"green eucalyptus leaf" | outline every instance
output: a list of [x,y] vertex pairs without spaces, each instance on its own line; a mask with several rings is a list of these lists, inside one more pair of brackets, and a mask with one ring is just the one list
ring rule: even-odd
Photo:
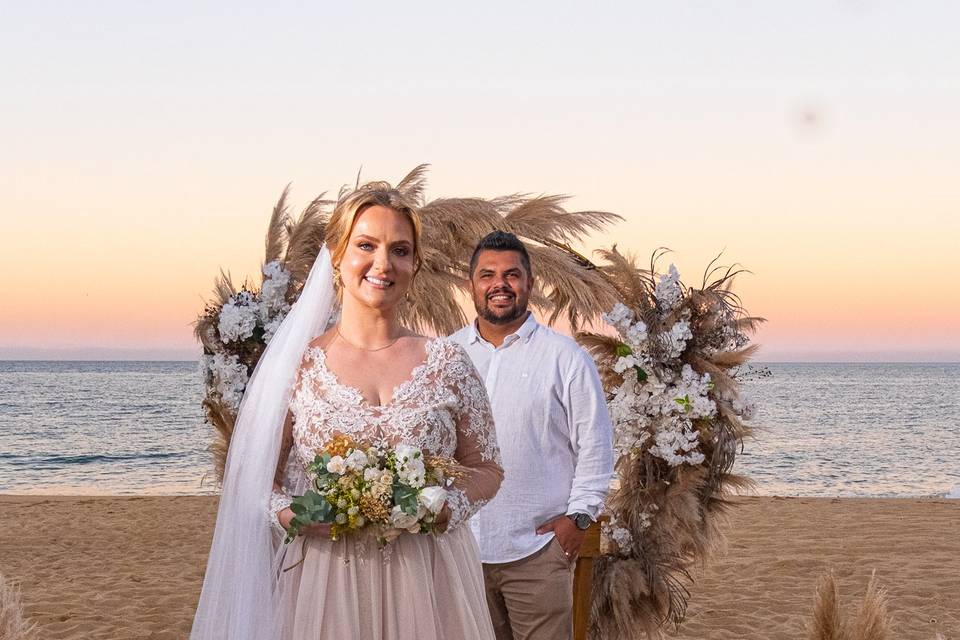
[[393,500],[395,505],[399,506],[403,512],[411,515],[415,515],[418,509],[418,491],[407,485],[399,483],[395,483],[393,487]]
[[311,517],[313,522],[326,523],[331,523],[334,521],[335,515],[333,506],[327,501],[324,498],[311,512]]

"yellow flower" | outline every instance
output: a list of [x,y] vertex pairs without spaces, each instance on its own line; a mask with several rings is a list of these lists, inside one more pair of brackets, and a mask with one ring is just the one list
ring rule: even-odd
[[389,519],[389,512],[386,506],[382,500],[372,495],[365,495],[360,498],[360,513],[369,520],[380,522],[387,522]]
[[329,442],[322,449],[332,456],[338,456],[346,457],[350,449],[360,448],[362,446],[356,440],[344,434],[338,434]]

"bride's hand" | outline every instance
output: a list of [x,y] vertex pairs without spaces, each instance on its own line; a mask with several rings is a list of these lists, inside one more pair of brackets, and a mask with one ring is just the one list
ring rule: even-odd
[[434,520],[434,528],[435,532],[440,533],[446,532],[452,513],[448,505],[445,504],[440,512]]
[[[305,535],[329,537],[330,533],[330,524],[317,523],[308,526],[301,529],[301,534]],[[277,517],[279,522],[284,529],[288,529],[291,521],[295,516],[292,510],[288,507],[278,512]]]

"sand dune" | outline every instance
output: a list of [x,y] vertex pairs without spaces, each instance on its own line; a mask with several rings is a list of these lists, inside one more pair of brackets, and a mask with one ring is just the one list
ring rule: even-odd
[[[686,622],[670,637],[774,640],[804,638],[818,580],[829,568],[835,570],[844,602],[851,608],[859,604],[872,571],[889,592],[896,639],[932,640],[939,631],[948,640],[960,640],[960,502],[934,499],[864,499],[742,498],[730,522],[727,550],[697,574]],[[187,636],[198,596],[215,515],[215,497],[96,497],[0,496],[0,573],[21,584],[25,614],[38,624],[40,638],[121,640],[126,638],[177,639]]]

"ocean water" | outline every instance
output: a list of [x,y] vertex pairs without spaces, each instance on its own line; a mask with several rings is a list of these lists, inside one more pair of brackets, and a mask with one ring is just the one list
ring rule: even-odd
[[771,376],[745,383],[743,391],[756,401],[758,410],[752,424],[756,425],[754,437],[745,442],[743,454],[738,458],[735,470],[754,479],[760,495],[837,496],[960,496],[960,363],[889,364],[877,363],[835,364],[766,364]]
[[202,420],[200,379],[196,362],[86,362],[0,361],[0,493],[99,494],[182,494],[214,492],[208,446],[212,436]]
[[[745,392],[757,402],[756,435],[745,442],[735,470],[755,479],[759,495],[840,496],[960,496],[960,364],[769,364],[770,375],[745,383]],[[202,419],[199,379],[195,362],[72,362],[0,361],[0,493],[101,494],[198,494],[215,492],[208,450],[213,435]]]

